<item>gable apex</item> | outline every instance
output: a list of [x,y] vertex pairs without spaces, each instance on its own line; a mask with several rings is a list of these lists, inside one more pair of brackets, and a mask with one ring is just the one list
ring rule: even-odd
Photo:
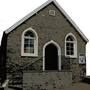
[[83,39],[87,42],[89,41],[87,38],[79,28],[74,22],[63,9],[57,2],[56,0],[49,0],[43,4],[39,7],[34,10],[23,18],[19,21],[13,25],[8,29],[4,32],[7,34],[11,32],[12,30],[13,32],[13,28],[14,29],[17,27],[29,18],[35,14],[42,9],[48,5],[53,2],[55,5],[63,14],[75,28],[76,31],[80,34]]

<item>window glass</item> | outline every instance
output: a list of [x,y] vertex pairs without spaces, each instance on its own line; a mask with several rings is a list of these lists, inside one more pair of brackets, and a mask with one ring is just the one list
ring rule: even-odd
[[31,28],[26,29],[24,32],[23,30],[22,36],[21,49],[21,55],[24,56],[31,56],[35,57],[38,56],[38,36],[35,30]]
[[25,33],[24,42],[24,52],[27,53],[34,53],[34,38],[31,38],[35,36],[34,35],[32,32],[28,31]]
[[73,38],[70,36],[68,36],[66,40],[69,41],[73,41]]
[[66,38],[66,54],[69,55],[74,55],[74,46],[73,37],[69,36]]
[[34,37],[34,35],[31,31],[27,31],[25,34],[25,36],[30,37]]

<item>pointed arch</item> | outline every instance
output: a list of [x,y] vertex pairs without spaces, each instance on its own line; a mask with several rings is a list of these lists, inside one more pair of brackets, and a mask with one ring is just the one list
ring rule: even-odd
[[68,36],[72,36],[75,41],[77,41],[77,40],[74,34],[72,33],[68,33],[65,38],[65,41]]
[[65,55],[66,57],[75,58],[77,57],[77,40],[74,34],[72,33],[68,33],[65,38]]
[[53,44],[57,49],[58,53],[58,70],[61,70],[61,50],[60,46],[54,41],[52,40],[48,42],[43,46],[43,71],[45,71],[45,49],[49,44]]
[[38,36],[35,30],[30,27],[30,28],[27,29],[23,31],[21,38],[21,56],[38,56]]

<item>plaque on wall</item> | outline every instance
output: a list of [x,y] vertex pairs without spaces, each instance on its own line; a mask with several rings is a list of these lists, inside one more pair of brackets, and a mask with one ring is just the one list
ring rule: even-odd
[[79,64],[85,64],[86,63],[85,56],[84,54],[80,54],[79,57]]

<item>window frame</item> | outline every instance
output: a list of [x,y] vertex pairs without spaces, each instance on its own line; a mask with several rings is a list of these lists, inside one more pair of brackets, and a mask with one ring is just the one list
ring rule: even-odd
[[[70,58],[77,58],[77,40],[75,36],[73,35],[75,34],[69,33],[68,33],[65,38],[65,57]],[[67,48],[66,44],[68,43],[73,43],[74,47],[73,46],[74,50],[73,52],[75,53],[72,55],[67,55]],[[68,41],[66,40],[68,36],[70,36],[74,38],[74,41]]]
[[51,16],[55,16],[56,13],[55,10],[49,10],[49,15]]
[[[21,56],[25,56],[36,57],[38,56],[38,36],[35,30],[30,27],[31,28],[27,28],[27,29],[23,31],[21,38]],[[35,36],[34,43],[34,53],[25,53],[24,50],[24,45],[25,39],[24,41],[25,37],[26,36],[24,36],[27,31],[31,31]]]

